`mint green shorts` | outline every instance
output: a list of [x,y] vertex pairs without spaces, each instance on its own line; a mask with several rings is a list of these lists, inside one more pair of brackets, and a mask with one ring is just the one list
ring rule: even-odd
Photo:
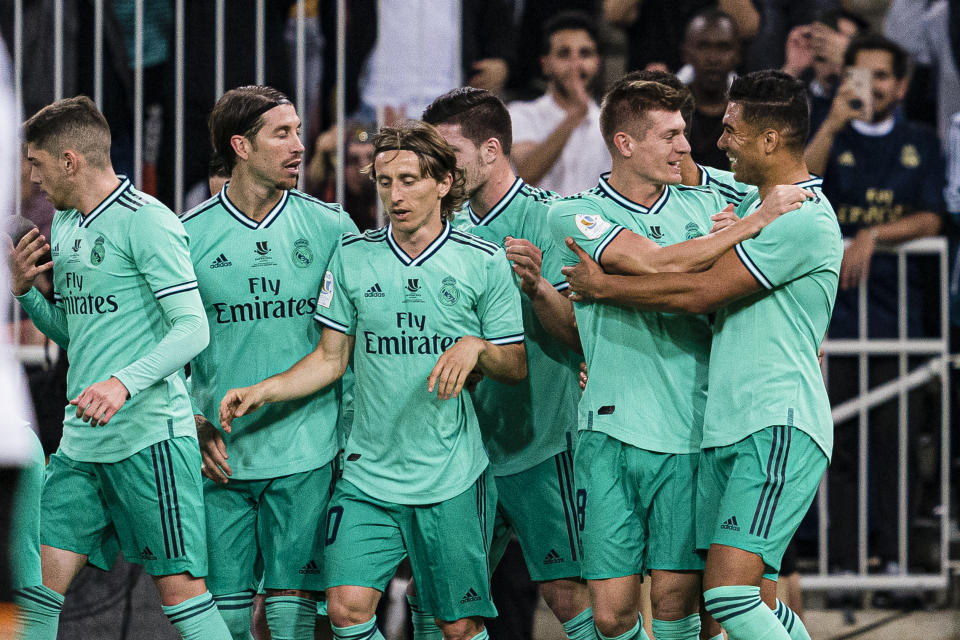
[[575,457],[576,497],[583,550],[583,578],[596,580],[646,573],[652,570],[703,570],[703,561],[696,552],[694,514],[696,477],[700,454],[674,454],[654,452],[638,448],[598,431],[581,431]]
[[141,450],[127,458],[113,463],[77,462],[59,451],[50,457],[41,503],[41,544],[89,556],[90,563],[105,569],[110,568],[119,546],[127,561],[142,565],[147,573],[156,576],[184,573],[203,578],[207,572],[207,557],[200,467],[201,461],[197,440],[183,436],[162,441]]
[[760,430],[733,444],[702,450],[697,490],[697,548],[705,552],[711,544],[722,544],[757,554],[763,559],[767,578],[778,572],[783,554],[813,500],[828,463],[827,457],[811,437],[796,427],[772,426]]
[[324,588],[347,585],[375,588],[382,592],[405,556],[409,556],[422,608],[442,620],[453,621],[472,616],[496,617],[497,613],[490,595],[489,548],[492,530],[488,518],[496,506],[496,488],[491,475],[487,470],[464,492],[443,502],[424,505],[404,505],[382,501],[368,495],[347,480],[338,480],[330,505],[326,522],[326,548],[324,560]]
[[316,591],[322,589],[321,580],[324,540],[321,526],[333,488],[335,462],[331,462],[317,469],[276,478],[257,480],[231,480],[226,484],[218,484],[204,478],[204,493],[209,561],[208,589],[215,595],[236,593],[259,588],[261,576],[263,589],[294,589]]

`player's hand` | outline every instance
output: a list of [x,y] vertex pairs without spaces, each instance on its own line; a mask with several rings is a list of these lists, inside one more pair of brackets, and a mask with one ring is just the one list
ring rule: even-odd
[[509,69],[506,61],[501,58],[485,58],[474,62],[472,66],[473,73],[468,80],[468,85],[476,88],[485,89],[493,93],[499,93],[503,88],[508,77]]
[[24,235],[14,248],[9,236],[4,235],[7,250],[11,281],[11,290],[13,294],[18,296],[27,293],[39,275],[53,268],[53,261],[38,265],[38,261],[50,248],[45,238],[37,228],[33,228]]
[[812,66],[814,59],[813,34],[813,24],[795,26],[789,33],[785,46],[785,59],[783,71],[796,78]]
[[800,208],[805,201],[816,197],[813,192],[794,185],[776,185],[767,195],[758,209],[751,215],[759,215],[765,226],[781,215]]
[[568,247],[575,253],[579,260],[578,264],[571,266],[566,266],[560,269],[570,286],[569,298],[576,302],[582,302],[597,297],[597,293],[601,290],[602,280],[606,275],[600,265],[595,261],[571,238],[567,237],[565,241]]
[[871,260],[875,247],[875,240],[873,235],[867,228],[859,232],[845,249],[841,265],[839,285],[841,289],[850,289],[858,286],[861,281],[865,281],[869,276]]
[[722,211],[711,216],[711,219],[714,223],[709,233],[714,233],[731,226],[740,220],[734,212],[734,207],[732,204],[728,204]]
[[444,400],[457,397],[464,386],[469,375],[476,366],[480,355],[485,347],[485,342],[480,338],[473,336],[464,336],[441,355],[427,379],[428,387],[428,392],[433,393],[436,388],[438,398]]
[[248,387],[229,389],[220,403],[219,412],[219,419],[222,427],[227,433],[231,433],[231,426],[234,419],[247,415],[257,410],[265,404],[264,393],[259,384]]
[[76,406],[76,417],[82,419],[83,422],[89,422],[91,427],[104,426],[122,407],[130,395],[126,387],[115,376],[89,386],[69,403]]
[[507,236],[504,243],[507,258],[511,263],[514,273],[519,277],[521,289],[531,298],[536,294],[540,281],[542,262],[542,252],[537,246],[526,240],[514,238]]
[[232,476],[232,470],[227,462],[228,454],[221,434],[203,415],[194,414],[198,440],[202,461],[201,471],[204,476],[217,483],[224,484],[228,483],[228,476]]
[[581,391],[584,391],[588,380],[587,366],[585,362],[580,362],[580,369],[578,377],[578,384]]

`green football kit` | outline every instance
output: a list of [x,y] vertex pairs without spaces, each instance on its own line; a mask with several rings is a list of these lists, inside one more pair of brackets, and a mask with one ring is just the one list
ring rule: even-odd
[[[488,464],[469,392],[444,401],[427,391],[427,378],[441,354],[464,336],[477,336],[497,345],[522,344],[524,339],[519,296],[502,248],[444,223],[441,233],[417,257],[411,257],[395,242],[391,226],[343,238],[334,254],[318,300],[316,319],[328,329],[355,337],[353,357],[356,380],[353,425],[344,453],[344,469],[328,510],[324,576],[325,586],[358,585],[381,589],[404,553],[411,554],[414,539],[430,540],[438,557],[451,562],[439,572],[428,568],[420,558],[410,555],[423,608],[448,621],[474,615],[496,615],[489,593],[488,549],[490,532],[486,514],[492,486],[486,471]],[[386,569],[357,560],[371,553],[371,544],[382,562],[392,565]],[[358,501],[382,517],[357,519]],[[419,517],[428,508],[444,510],[443,518]],[[472,540],[470,554],[463,547],[463,536]],[[447,534],[460,529],[460,537]],[[402,535],[391,535],[386,526]]]

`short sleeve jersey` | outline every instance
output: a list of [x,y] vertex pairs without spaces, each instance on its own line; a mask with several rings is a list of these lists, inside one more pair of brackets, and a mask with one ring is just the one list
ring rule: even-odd
[[[66,314],[69,342],[67,353],[70,364],[67,379],[67,394],[70,399],[80,394],[88,385],[105,380],[152,350],[169,331],[158,300],[197,288],[185,230],[176,215],[154,198],[133,188],[128,180],[121,177],[121,183],[96,207],[85,216],[75,209],[56,212],[52,227],[52,242],[54,301]],[[94,429],[75,416],[75,407],[66,405],[61,450],[76,461],[115,462],[157,442],[177,436],[196,436],[195,427],[184,381],[177,371],[131,397],[107,425]]]
[[[316,300],[330,256],[343,233],[358,231],[340,205],[329,205],[296,190],[284,191],[275,207],[259,223],[244,215],[230,200],[225,189],[181,218],[190,237],[192,258],[210,329],[210,345],[191,362],[192,395],[196,410],[220,428],[217,416],[220,401],[229,389],[253,384],[288,368],[314,349],[320,332],[312,318],[316,310]],[[233,422],[231,433],[222,433],[235,479],[262,479],[306,471],[326,464],[337,454],[336,427],[340,405],[339,384],[302,399],[272,404]]]
[[[579,391],[577,380],[581,357],[548,333],[539,321],[527,296],[520,291],[529,377],[518,384],[507,385],[488,378],[482,378],[472,396],[494,475],[510,475],[524,471],[567,449],[569,434],[576,430]],[[467,204],[460,228],[501,246],[506,236],[528,240],[542,250],[541,274],[560,291],[568,287],[560,270],[559,247],[553,243],[547,224],[549,205],[556,195],[526,184],[518,177],[505,196],[481,218]]]
[[356,337],[353,355],[356,380],[353,424],[344,453],[343,477],[374,498],[401,504],[428,504],[448,499],[465,491],[488,466],[471,397],[465,390],[456,398],[441,400],[427,389],[427,379],[441,354],[464,336],[478,336],[498,345],[522,343],[524,339],[519,297],[504,251],[496,245],[455,229],[447,222],[439,236],[413,259],[394,240],[391,227],[343,237],[333,257],[318,300],[316,319],[326,327]]
[[[703,448],[730,445],[761,429],[777,425],[794,426],[809,434],[829,458],[832,451],[832,422],[829,403],[817,359],[818,349],[827,329],[836,295],[843,245],[835,213],[819,187],[819,178],[798,185],[814,192],[818,198],[805,202],[798,210],[779,217],[756,236],[734,247],[737,256],[765,290],[736,301],[716,313],[709,372],[709,393],[704,423]],[[760,205],[759,194],[752,194],[741,205],[751,211]]]
[[739,207],[747,196],[757,190],[755,186],[746,184],[736,180],[732,171],[701,165],[697,165],[700,171],[700,185],[707,187],[716,192],[726,203],[734,205],[736,211],[742,211]]
[[[699,451],[706,392],[711,330],[705,317],[641,311],[614,305],[577,302],[575,311],[590,378],[579,404],[579,429],[601,431],[637,448],[666,453],[691,453]],[[555,242],[562,246],[563,264],[576,264],[577,256],[562,243],[569,236],[602,265],[604,250],[625,228],[665,246],[707,234],[712,225],[710,217],[726,205],[713,191],[700,187],[666,186],[660,198],[649,209],[628,199],[611,187],[605,174],[596,188],[552,204],[548,219]]]

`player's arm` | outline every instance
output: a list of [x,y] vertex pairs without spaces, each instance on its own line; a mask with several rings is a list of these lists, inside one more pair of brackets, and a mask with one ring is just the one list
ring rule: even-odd
[[732,250],[725,253],[707,270],[693,273],[665,273],[629,276],[608,274],[577,245],[571,240],[568,245],[580,259],[580,263],[562,269],[571,287],[571,299],[578,301],[592,300],[655,311],[702,314],[711,313],[735,300],[759,291],[763,288]]
[[508,237],[505,241],[506,256],[511,263],[513,271],[519,279],[521,288],[531,301],[531,305],[539,321],[547,332],[577,352],[583,352],[578,331],[576,326],[573,306],[568,297],[559,291],[541,274],[542,252],[537,246],[526,240]]
[[335,382],[344,374],[353,348],[355,337],[325,326],[317,347],[287,370],[251,386],[229,390],[220,402],[219,419],[224,429],[229,433],[233,419],[252,413],[267,403],[296,399],[309,395]]
[[[732,247],[755,235],[781,215],[800,208],[806,199],[815,197],[813,193],[794,185],[778,185],[770,192],[756,211],[726,227],[710,234],[665,247],[661,247],[649,239],[624,229],[606,246],[601,255],[601,263],[604,269],[610,273],[639,275],[652,273],[701,271],[708,268]],[[720,214],[732,212],[731,204]]]
[[457,397],[474,368],[478,367],[485,376],[503,383],[514,384],[524,379],[527,374],[525,348],[523,342],[499,345],[476,336],[464,336],[441,355],[427,379],[428,392],[432,393],[436,390],[438,397],[443,400]]
[[26,233],[14,247],[8,239],[8,261],[11,278],[11,290],[40,331],[63,348],[67,348],[69,340],[66,315],[62,307],[49,302],[34,285],[40,274],[50,271],[53,267],[53,262],[38,264],[39,259],[49,250],[49,244],[35,227]]

